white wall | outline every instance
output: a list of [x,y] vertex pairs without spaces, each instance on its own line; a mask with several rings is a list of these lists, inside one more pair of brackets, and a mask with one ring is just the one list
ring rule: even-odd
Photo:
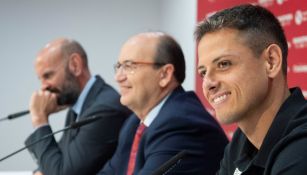
[[[79,41],[85,48],[89,57],[90,68],[93,74],[101,74],[107,82],[108,82],[116,88],[118,87],[113,79],[113,70],[112,66],[116,61],[118,52],[123,42],[132,35],[140,32],[157,30],[166,32],[174,36],[182,46],[185,53],[187,65],[187,78],[183,86],[189,90],[194,88],[194,76],[195,48],[193,40],[193,31],[196,19],[196,0],[103,0],[90,0],[86,1],[78,0],[71,1],[65,0],[61,1],[57,0],[42,1],[38,0],[0,0],[0,58],[1,62],[0,67],[0,79],[1,85],[0,118],[5,117],[10,113],[20,111],[28,108],[29,97],[33,91],[39,88],[39,83],[37,78],[33,69],[33,61],[38,50],[44,46],[47,42],[61,36],[70,37]],[[10,121],[5,121],[0,123],[0,158],[22,147],[25,139],[33,130],[28,116]],[[29,171],[36,167],[28,151],[24,151],[8,159],[0,162],[0,171]],[[65,113],[62,112],[51,117],[51,123],[54,131],[63,127]]]
[[193,35],[197,19],[197,14],[196,10],[197,6],[197,0],[168,0],[164,1],[162,0],[160,5],[161,13],[161,19],[160,28],[166,32],[174,36],[182,47],[185,56],[186,66],[187,66],[186,71],[186,79],[183,85],[186,90],[194,90],[195,88],[195,45]]

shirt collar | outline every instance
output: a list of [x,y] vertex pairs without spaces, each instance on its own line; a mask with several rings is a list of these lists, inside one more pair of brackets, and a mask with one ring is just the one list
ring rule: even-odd
[[78,117],[80,113],[84,103],[85,99],[87,96],[92,86],[94,85],[96,78],[95,76],[92,76],[86,84],[84,88],[79,96],[77,101],[72,107],[72,108],[77,115]]
[[157,116],[161,109],[167,99],[168,99],[169,95],[167,95],[162,101],[151,110],[145,118],[144,122],[143,122],[145,126],[149,127],[150,125]]

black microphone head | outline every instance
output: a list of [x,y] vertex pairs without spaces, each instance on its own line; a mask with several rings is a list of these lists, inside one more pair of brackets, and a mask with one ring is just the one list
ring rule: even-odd
[[29,110],[25,110],[23,111],[8,115],[7,119],[8,117],[8,119],[12,119],[23,116],[31,112]]

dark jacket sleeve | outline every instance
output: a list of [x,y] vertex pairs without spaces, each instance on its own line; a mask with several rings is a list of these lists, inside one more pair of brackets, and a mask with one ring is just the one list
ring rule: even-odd
[[[50,137],[30,147],[29,151],[33,154],[36,159],[41,171],[46,175],[56,174],[57,175],[72,175],[95,174],[112,155],[116,147],[117,143],[118,131],[119,131],[124,120],[122,117],[117,117],[118,113],[114,112],[113,114],[107,114],[107,117],[103,112],[98,114],[105,117],[81,128],[71,131],[71,140],[69,144],[60,145],[55,141],[54,137]],[[49,127],[44,127],[37,130],[27,139],[26,144],[28,144],[52,132],[51,128]]]
[[[121,127],[127,117],[130,113],[127,109],[120,105],[119,100],[119,95],[114,90],[107,86],[103,88],[93,89],[98,93],[94,93],[87,101],[85,108],[81,114],[79,120],[95,115],[102,118],[90,124],[82,126],[81,128],[70,130],[65,133],[58,144],[52,136],[30,147],[29,150],[34,156],[38,164],[41,171],[46,175],[87,175],[96,174],[98,171],[113,154],[117,145],[118,137]],[[25,143],[28,144],[43,136],[52,132],[51,127],[46,127],[40,128],[27,138]]]

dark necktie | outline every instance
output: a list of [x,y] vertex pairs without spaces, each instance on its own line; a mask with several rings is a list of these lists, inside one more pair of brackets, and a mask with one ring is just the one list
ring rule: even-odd
[[67,122],[66,125],[69,125],[75,122],[77,117],[77,115],[74,111],[73,109],[69,109],[68,114]]
[[125,175],[132,175],[134,171],[136,160],[137,150],[138,152],[139,143],[146,127],[142,122],[138,127],[136,132],[134,138],[131,151],[130,154],[129,160],[127,174]]
[[[67,116],[66,126],[70,125],[76,121],[77,115],[74,111],[73,109],[69,109]],[[64,141],[65,139],[66,144],[67,144],[73,139],[75,134],[77,130],[73,130],[71,129],[66,131],[65,130],[63,137]]]

